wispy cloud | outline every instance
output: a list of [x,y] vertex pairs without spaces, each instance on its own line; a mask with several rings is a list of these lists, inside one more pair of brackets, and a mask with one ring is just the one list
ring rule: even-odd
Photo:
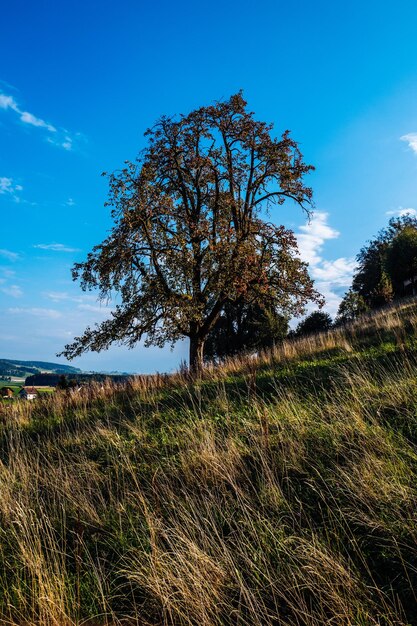
[[44,128],[53,133],[57,132],[57,129],[55,127],[41,119],[26,111],[23,111],[20,116],[20,120],[24,123],[32,125],[36,127]]
[[408,143],[409,148],[415,153],[417,154],[417,134],[416,132],[412,132],[404,135],[400,137],[400,140],[405,142]]
[[105,306],[86,304],[80,304],[77,308],[79,309],[77,310],[89,312],[99,315],[110,316],[111,313],[113,309],[111,307]]
[[50,143],[56,146],[61,147],[67,151],[71,151],[73,148],[74,144],[74,140],[68,135],[63,135],[65,136],[58,137],[54,136],[52,137],[48,137],[47,140]]
[[22,123],[31,126],[42,129],[47,132],[47,142],[71,152],[74,147],[75,140],[83,137],[78,133],[71,133],[64,128],[57,127],[28,111],[25,111],[18,103],[14,97],[4,93],[0,93],[0,109],[14,113]]
[[14,277],[16,273],[15,271],[5,267],[0,267],[0,272],[6,279]]
[[10,261],[16,261],[20,256],[18,253],[5,249],[0,249],[0,255]]
[[300,227],[301,232],[296,234],[301,258],[309,263],[309,273],[316,282],[315,286],[326,298],[326,308],[332,315],[336,314],[341,298],[338,293],[349,287],[356,264],[353,258],[340,257],[333,260],[323,259],[323,251],[326,241],[338,238],[341,234],[327,223],[329,216],[327,212],[316,211],[310,222]]
[[386,215],[391,216],[397,216],[401,217],[407,215],[411,215],[409,216],[416,217],[417,215],[417,210],[413,208],[408,208],[398,207],[398,208],[394,210],[386,211]]
[[0,177],[0,195],[6,195],[12,198],[15,202],[19,202],[21,198],[17,195],[24,188],[19,184],[15,183],[13,179],[8,177]]
[[97,315],[102,316],[110,316],[113,310],[107,301],[102,304],[98,301],[97,297],[91,294],[73,295],[63,291],[49,291],[42,294],[44,297],[49,299],[56,304],[59,305],[67,303],[75,303],[79,306],[72,306],[72,313],[77,312]]
[[81,302],[82,300],[72,296],[66,292],[52,291],[50,292],[43,292],[43,296],[53,301],[54,302],[61,302],[70,301]]
[[23,291],[21,289],[18,285],[12,285],[10,286],[2,287],[0,290],[3,293],[11,297],[15,298],[19,298],[23,295]]
[[0,92],[0,109],[8,110],[9,109],[17,114],[22,122],[36,127],[44,128],[51,132],[55,133],[58,130],[52,125],[40,118],[27,111],[22,110],[19,106],[15,99],[11,96],[5,94]]
[[75,302],[80,304],[97,301],[97,297],[93,295],[88,294],[84,294],[77,296],[72,295],[67,292],[59,291],[50,291],[48,292],[43,292],[43,296],[55,302]]
[[52,243],[50,244],[37,244],[33,246],[35,248],[48,251],[63,252],[77,252],[80,250],[77,248],[70,247],[60,243]]
[[14,315],[26,315],[49,319],[57,319],[62,317],[62,313],[54,309],[41,308],[35,307],[23,308],[18,307],[8,308],[8,312]]

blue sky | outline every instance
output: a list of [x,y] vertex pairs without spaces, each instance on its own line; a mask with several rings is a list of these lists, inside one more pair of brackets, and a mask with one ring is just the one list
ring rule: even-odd
[[[83,260],[93,245],[102,241],[111,226],[106,201],[107,184],[100,172],[117,169],[144,146],[143,132],[162,114],[178,114],[229,96],[240,88],[259,119],[274,122],[277,134],[288,128],[300,146],[306,161],[317,166],[309,181],[314,190],[316,214],[309,226],[300,211],[291,206],[279,210],[271,217],[297,231],[301,250],[333,315],[350,280],[357,250],[397,212],[417,209],[417,9],[415,0],[391,2],[278,1],[144,2],[16,0],[2,3],[0,99],[0,358],[57,360],[55,354],[88,324],[103,320],[110,311],[71,281],[70,268],[75,261]],[[149,372],[171,370],[187,355],[185,344],[173,349],[115,348],[100,354],[87,354],[73,363],[85,369]]]

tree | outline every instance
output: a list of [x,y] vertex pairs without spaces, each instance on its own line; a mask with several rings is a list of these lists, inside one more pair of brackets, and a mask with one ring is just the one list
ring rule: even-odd
[[351,289],[348,290],[339,306],[338,312],[336,317],[335,324],[338,325],[348,323],[354,320],[360,315],[370,310],[362,296]]
[[220,359],[250,350],[260,350],[270,348],[276,343],[283,340],[288,332],[288,317],[273,310],[269,310],[256,303],[249,304],[241,303],[236,306],[227,303],[209,334],[205,343],[204,355],[206,359]]
[[298,324],[295,332],[295,336],[302,336],[306,335],[320,332],[324,332],[328,330],[332,327],[332,319],[329,314],[321,311],[315,311],[310,314]]
[[403,294],[404,290],[404,281],[410,280],[412,285],[412,291],[414,296],[417,271],[417,226],[407,225],[400,231],[396,234],[386,254],[386,268],[391,278],[392,284],[396,294]]
[[62,354],[70,359],[88,350],[99,351],[116,342],[132,347],[144,336],[146,345],[162,345],[188,336],[190,342],[190,369],[198,374],[202,367],[204,342],[226,304],[261,302],[267,307],[278,309],[284,305],[291,314],[299,314],[308,300],[319,300],[304,263],[298,258],[294,232],[263,219],[268,208],[290,199],[309,213],[313,191],[304,185],[303,178],[313,167],[305,164],[297,145],[286,130],[279,140],[271,136],[272,126],[255,120],[240,92],[226,101],[198,109],[178,119],[163,117],[146,134],[149,142],[135,163],[127,162],[122,170],[109,176],[111,214],[115,223],[109,236],[89,253],[86,262],[74,264],[73,280],[80,279],[83,290],[99,288],[99,299],[106,300],[117,291],[122,301],[113,310],[111,318],[92,328],[66,346]]
[[368,307],[373,308],[383,305],[387,302],[386,295],[387,276],[384,271],[386,254],[389,243],[386,239],[384,233],[380,233],[379,237],[372,241],[366,246],[362,248],[357,257],[358,265],[358,269],[353,279],[352,287],[353,291],[362,297],[366,303]]
[[56,385],[56,389],[66,391],[69,389],[69,383],[67,378],[63,373],[61,376],[60,374],[58,381]]
[[399,217],[395,217],[390,220],[387,227],[381,230],[375,238],[362,248],[357,256],[358,266],[353,278],[352,285],[341,303],[336,321],[343,323],[370,309],[376,308],[404,295],[404,281],[417,275],[417,219],[410,214],[406,214]]
[[[387,227],[381,230],[376,237],[361,249],[357,257],[358,267],[352,282],[352,290],[362,297],[367,307],[372,309],[387,303],[394,298],[403,295],[403,285],[402,281],[411,274],[400,279],[396,266],[401,267],[403,272],[411,271],[410,261],[417,250],[410,249],[412,238],[411,233],[417,231],[417,219],[408,213],[399,217],[395,217],[390,220]],[[408,268],[404,264],[400,258],[402,254],[406,254],[408,259]],[[403,236],[394,244],[398,236],[403,232],[408,233]],[[408,247],[409,253],[405,252]],[[402,252],[399,251],[402,245]]]

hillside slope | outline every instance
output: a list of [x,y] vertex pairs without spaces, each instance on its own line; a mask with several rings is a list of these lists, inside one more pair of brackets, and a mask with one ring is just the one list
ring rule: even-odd
[[417,624],[417,311],[414,303],[367,318],[352,327],[286,344],[256,359],[234,359],[221,368],[208,368],[203,381],[193,384],[182,376],[137,378],[120,388],[110,384],[72,396],[63,394],[34,403],[16,403],[0,409],[0,622],[11,624],[81,624],[88,619],[100,624],[228,626]]
[[24,378],[30,374],[36,374],[40,372],[51,372],[59,374],[64,374],[71,373],[75,374],[81,372],[81,370],[72,366],[61,364],[39,361],[26,361],[6,359],[0,359],[0,377],[12,376]]

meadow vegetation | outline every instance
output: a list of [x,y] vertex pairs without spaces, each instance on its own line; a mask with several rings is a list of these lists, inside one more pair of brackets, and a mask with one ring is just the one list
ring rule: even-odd
[[291,341],[255,357],[232,358],[221,366],[206,367],[201,381],[193,382],[186,372],[170,376],[137,377],[126,383],[91,386],[77,394],[59,393],[31,402],[0,404],[0,623],[13,625],[60,626],[88,624],[116,624],[201,626],[350,625],[417,625],[417,306],[412,302],[362,318],[348,326]]

